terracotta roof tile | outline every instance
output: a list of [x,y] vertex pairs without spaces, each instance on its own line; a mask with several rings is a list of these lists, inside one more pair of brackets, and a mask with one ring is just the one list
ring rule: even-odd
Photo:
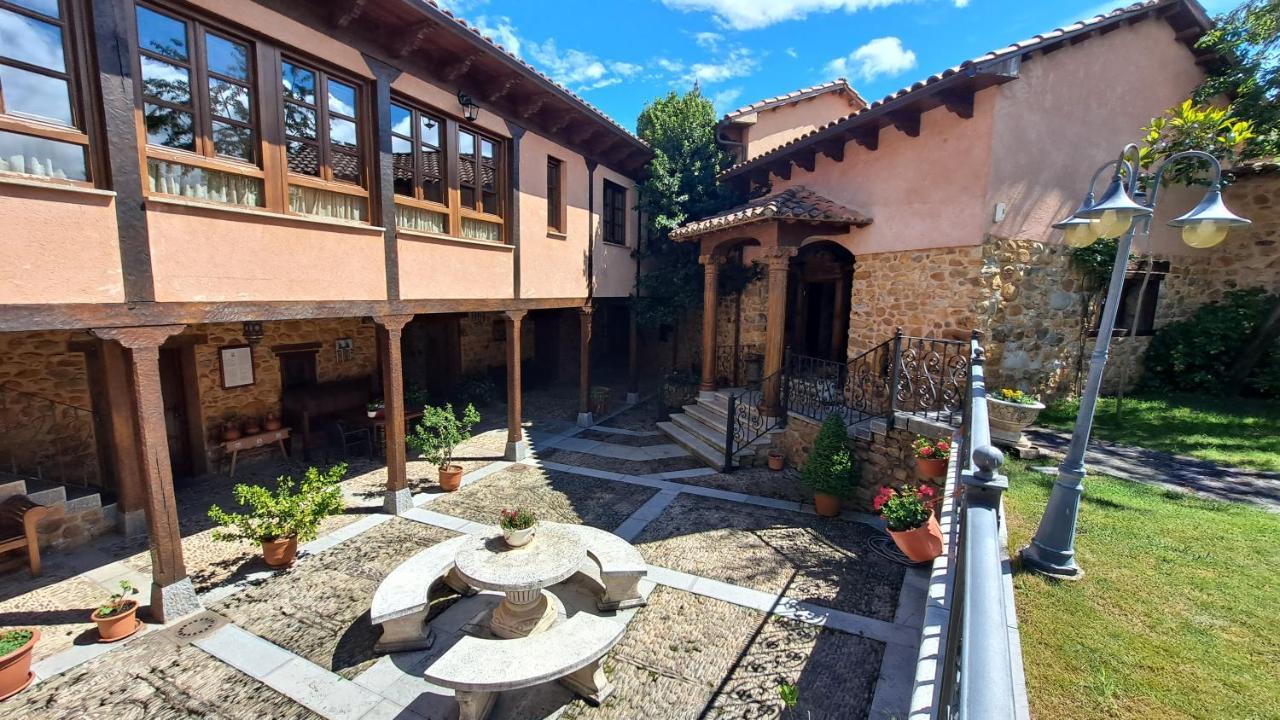
[[861,227],[871,223],[872,219],[802,186],[794,186],[773,194],[756,199],[708,218],[688,223],[672,232],[670,238],[679,239],[692,237],[716,230],[772,219],[785,220],[796,220],[814,223],[847,224]]
[[764,99],[737,109],[728,113],[722,118],[722,123],[740,115],[759,111],[807,98],[831,92],[846,92],[852,95],[853,103],[859,107],[866,106],[866,102],[856,90],[850,86],[845,78],[838,78],[833,81],[810,87],[800,89],[781,95]]

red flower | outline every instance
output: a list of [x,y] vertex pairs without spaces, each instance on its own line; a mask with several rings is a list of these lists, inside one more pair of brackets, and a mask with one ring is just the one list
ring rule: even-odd
[[893,497],[894,493],[893,489],[889,487],[883,487],[876,496],[873,501],[873,508],[878,511]]
[[937,449],[944,452],[949,450],[950,446],[949,442],[944,440],[945,441],[940,441],[937,445]]
[[918,495],[923,499],[928,499],[933,497],[935,493],[932,487],[925,485],[921,485],[918,490]]

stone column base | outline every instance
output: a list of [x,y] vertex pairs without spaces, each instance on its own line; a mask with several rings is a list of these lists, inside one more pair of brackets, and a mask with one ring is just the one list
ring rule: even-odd
[[408,488],[403,488],[398,490],[386,490],[384,496],[384,501],[383,508],[385,513],[392,515],[401,515],[414,507],[411,493]]
[[506,597],[494,610],[491,617],[490,628],[494,634],[501,638],[511,639],[525,637],[545,630],[553,624],[557,616],[557,607],[549,601],[546,593],[537,589],[529,591],[507,593]]
[[149,616],[153,622],[167,623],[186,615],[199,611],[202,607],[190,578],[185,577],[167,586],[162,586],[153,582],[151,588]]
[[698,400],[703,401],[707,401],[709,402],[715,399],[716,393],[714,389],[708,390],[704,389],[700,389],[698,393]]
[[522,440],[515,442],[507,442],[504,455],[505,460],[517,462],[522,460],[528,457],[528,445],[527,441]]
[[640,402],[640,397],[639,393],[633,392],[627,392],[625,399],[625,403],[629,405],[633,405]]
[[586,412],[584,413],[579,413],[577,417],[577,425],[580,427],[589,427],[595,424],[592,412]]
[[146,521],[145,509],[138,509],[126,512],[122,511],[118,513],[117,527],[120,533],[126,538],[132,538],[145,536],[148,532]]

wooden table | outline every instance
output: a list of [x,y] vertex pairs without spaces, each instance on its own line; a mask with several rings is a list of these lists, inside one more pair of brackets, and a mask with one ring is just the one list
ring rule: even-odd
[[[386,458],[386,425],[387,419],[385,413],[373,418],[366,417],[366,424],[371,430],[373,449],[380,457]],[[406,434],[410,433],[410,427],[412,422],[422,417],[423,413],[418,411],[404,413]]]
[[225,453],[230,453],[230,477],[234,478],[237,459],[239,451],[263,447],[275,443],[279,448],[286,461],[289,457],[283,441],[290,438],[290,427],[283,427],[277,430],[269,431],[221,443]]

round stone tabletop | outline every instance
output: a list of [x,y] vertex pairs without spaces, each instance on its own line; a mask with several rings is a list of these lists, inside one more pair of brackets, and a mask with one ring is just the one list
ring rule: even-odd
[[457,571],[465,581],[477,588],[505,592],[517,592],[541,589],[564,580],[574,574],[586,560],[586,549],[577,534],[556,523],[541,522],[534,540],[524,547],[511,548],[504,541],[501,532],[485,536],[476,536],[458,552],[455,562]]

